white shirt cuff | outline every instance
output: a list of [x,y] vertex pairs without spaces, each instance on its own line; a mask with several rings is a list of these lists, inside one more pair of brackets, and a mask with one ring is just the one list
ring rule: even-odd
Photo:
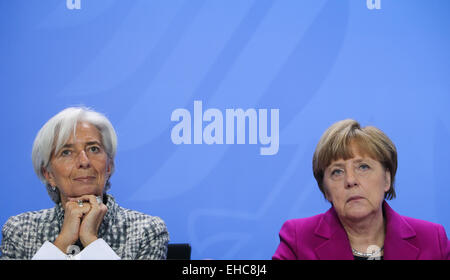
[[36,253],[33,257],[32,260],[65,260],[67,259],[67,255],[65,254],[57,247],[52,243],[48,241],[46,241]]
[[79,253],[73,256],[64,254],[61,250],[52,243],[48,241],[45,242],[33,257],[32,260],[66,260],[70,259],[81,260],[120,260],[120,258],[103,239],[97,239],[91,243]]
[[74,259],[87,260],[120,260],[120,258],[112,249],[103,239],[99,238],[91,243],[86,247],[78,254],[74,256],[76,258]]

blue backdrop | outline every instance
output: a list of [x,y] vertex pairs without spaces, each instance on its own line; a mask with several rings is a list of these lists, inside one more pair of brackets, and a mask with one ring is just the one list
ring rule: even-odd
[[[36,133],[47,120],[65,107],[83,104],[106,114],[117,130],[119,143],[111,191],[121,206],[162,217],[167,224],[172,242],[190,242],[193,248],[192,259],[270,259],[278,244],[278,232],[284,220],[318,214],[329,208],[314,180],[311,163],[315,146],[324,130],[333,123],[344,118],[354,118],[364,126],[373,125],[385,131],[398,147],[399,163],[396,185],[398,197],[390,205],[401,214],[442,224],[450,234],[450,193],[448,179],[450,167],[450,19],[450,0],[381,0],[379,9],[363,0],[147,0],[135,1],[113,0],[81,0],[79,5],[67,5],[66,0],[1,0],[0,5],[0,34],[1,152],[0,225],[12,215],[54,206],[33,170],[31,162],[31,148]],[[279,109],[279,151],[274,155],[260,155],[260,144],[208,144],[174,145],[170,133],[175,124],[170,115],[176,108],[185,108],[193,114],[194,100],[202,101],[203,109],[215,108],[225,113],[226,109]]]

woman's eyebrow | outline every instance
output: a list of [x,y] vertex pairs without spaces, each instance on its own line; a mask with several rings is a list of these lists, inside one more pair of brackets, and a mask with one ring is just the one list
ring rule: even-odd
[[[85,146],[98,145],[102,147],[104,146],[99,142],[97,141],[90,141],[85,143]],[[68,143],[64,145],[63,145],[60,150],[61,150],[65,148],[73,148],[74,146],[74,144]]]
[[73,144],[66,144],[62,146],[61,149],[66,148],[72,148],[73,146]]
[[373,161],[373,159],[369,157],[362,157],[364,158],[359,158],[354,160],[354,163],[366,162]]
[[346,165],[343,163],[337,162],[339,163],[334,163],[329,166],[329,168],[336,167],[342,167]]
[[97,145],[102,146],[102,144],[100,142],[96,141],[90,141],[86,143],[87,146],[92,145]]

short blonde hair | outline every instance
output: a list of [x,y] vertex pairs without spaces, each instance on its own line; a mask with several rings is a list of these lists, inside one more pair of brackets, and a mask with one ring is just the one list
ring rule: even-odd
[[389,200],[396,197],[394,185],[395,176],[397,169],[397,153],[396,148],[392,141],[379,129],[372,126],[368,126],[361,128],[360,124],[356,121],[351,119],[347,119],[335,123],[328,128],[322,136],[316,148],[313,158],[313,170],[314,176],[322,193],[325,195],[325,190],[323,182],[324,174],[325,170],[333,161],[341,159],[347,160],[353,157],[351,143],[357,144],[358,151],[380,162],[384,168],[390,171],[391,183],[390,189],[385,194],[385,199]]

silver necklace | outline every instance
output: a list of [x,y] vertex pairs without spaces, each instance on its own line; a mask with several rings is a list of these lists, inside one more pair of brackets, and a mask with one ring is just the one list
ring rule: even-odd
[[383,245],[379,250],[373,251],[370,253],[364,253],[360,252],[355,249],[352,248],[353,255],[366,258],[371,257],[375,255],[375,256],[379,256],[379,254],[383,251],[384,247]]

